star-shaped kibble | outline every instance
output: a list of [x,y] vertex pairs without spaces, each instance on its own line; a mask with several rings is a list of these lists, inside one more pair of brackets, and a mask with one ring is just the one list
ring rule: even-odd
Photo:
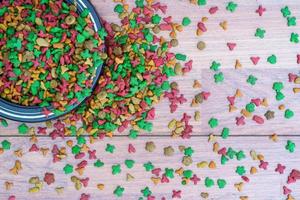
[[264,38],[265,33],[266,31],[264,29],[258,28],[256,30],[255,36],[261,38],[261,39]]
[[260,17],[261,15],[262,17],[263,13],[267,10],[261,6],[263,5],[260,5],[256,11],[256,13],[258,13]]

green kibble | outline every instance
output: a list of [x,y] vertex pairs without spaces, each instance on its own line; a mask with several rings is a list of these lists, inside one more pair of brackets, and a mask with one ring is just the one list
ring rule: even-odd
[[220,72],[214,75],[215,84],[216,83],[222,83],[224,80],[224,74],[221,72]]
[[122,5],[120,4],[119,4],[115,6],[114,11],[115,12],[119,14],[120,14],[125,11],[124,10],[124,9]]
[[281,14],[282,12],[283,17],[286,17],[291,15],[291,13],[288,6],[285,6],[285,7],[281,9]]
[[117,186],[113,193],[118,197],[124,196],[123,195],[125,189],[123,187],[119,186]]
[[184,17],[182,21],[182,25],[185,26],[187,26],[191,24],[191,22],[190,18],[186,17]]
[[286,111],[285,109],[284,117],[287,119],[289,119],[293,117],[294,116],[294,112],[292,110],[288,109]]
[[283,100],[285,97],[283,93],[279,91],[277,92],[276,93],[276,100],[279,101]]
[[264,35],[266,31],[264,29],[258,28],[256,30],[255,36],[260,38],[263,39],[264,37]]
[[296,44],[299,43],[299,34],[295,33],[291,33],[290,39],[290,43],[291,42]]
[[296,21],[296,17],[287,17],[287,24],[289,27],[292,26],[296,26],[297,25]]
[[295,147],[296,147],[295,143],[290,140],[288,140],[286,145],[285,148],[287,150],[291,153],[293,153],[295,151]]
[[177,60],[184,61],[186,61],[187,57],[186,55],[177,53],[175,56]]
[[150,187],[145,187],[142,191],[141,189],[141,193],[142,193],[144,197],[147,197],[151,195],[152,193],[150,189],[148,188]]
[[135,163],[135,161],[133,160],[125,160],[125,163],[126,167],[130,169],[133,168],[133,167]]
[[227,184],[225,180],[223,179],[218,179],[217,182],[218,187],[221,189],[225,188],[226,184]]
[[208,177],[206,177],[205,180],[205,186],[208,187],[208,188],[213,186],[214,185],[214,181]]
[[1,143],[3,149],[5,150],[9,150],[11,146],[11,143],[7,140],[3,140]]
[[248,103],[246,106],[246,110],[251,113],[255,111],[255,107],[256,107],[254,103]]
[[98,159],[95,163],[94,161],[94,166],[99,168],[100,167],[104,166],[104,162],[102,162],[102,161]]
[[273,90],[277,91],[275,92],[281,91],[284,87],[283,83],[281,82],[274,82],[273,85]]
[[247,80],[247,84],[248,83],[251,85],[255,85],[257,80],[257,78],[255,76],[251,75],[249,75]]
[[24,123],[20,124],[22,125],[19,125],[18,129],[20,135],[21,133],[23,135],[28,133],[29,131],[29,127]]
[[203,6],[207,4],[207,1],[205,0],[198,0],[197,4],[200,6]]
[[233,11],[234,13],[238,5],[237,4],[233,2],[229,2],[227,5],[226,9],[231,12],[233,13]]
[[218,71],[221,65],[221,64],[215,61],[213,61],[210,67],[210,69],[214,71]]
[[8,123],[5,119],[1,119],[1,125],[4,127],[8,127]]
[[107,144],[105,151],[110,153],[114,153],[115,149],[115,146],[110,144]]
[[245,174],[246,172],[245,167],[243,166],[237,166],[236,171],[237,174],[241,176]]
[[219,120],[215,118],[211,118],[208,123],[211,128],[213,128],[217,127],[219,123],[218,121]]
[[226,127],[222,129],[221,136],[223,139],[227,139],[230,133],[230,132],[229,128]]
[[119,164],[115,164],[117,165],[112,165],[112,174],[114,175],[122,173],[121,172],[121,165]]
[[277,58],[274,54],[270,56],[267,58],[267,61],[271,64],[276,64],[277,62]]
[[73,166],[69,164],[65,165],[65,167],[63,169],[65,174],[69,174],[73,172]]

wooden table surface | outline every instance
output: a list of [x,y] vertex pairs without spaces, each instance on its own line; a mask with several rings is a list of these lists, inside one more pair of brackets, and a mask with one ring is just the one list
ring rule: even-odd
[[[279,10],[286,5],[290,7],[292,15],[300,19],[300,0],[234,0],[239,5],[235,13],[229,13],[225,8],[228,1],[220,0],[208,0],[208,5],[201,7],[190,4],[187,0],[160,0],[168,6],[167,16],[171,15],[174,22],[180,23],[184,16],[190,17],[192,23],[178,34],[179,46],[173,51],[186,54],[194,61],[192,73],[172,79],[179,83],[179,87],[189,102],[179,106],[177,112],[170,114],[167,100],[163,100],[156,108],[156,118],[154,122],[154,129],[152,133],[143,133],[137,140],[131,140],[123,136],[108,138],[89,146],[93,149],[97,149],[97,156],[105,162],[105,166],[99,170],[89,164],[82,177],[90,177],[89,187],[76,191],[69,175],[64,175],[62,170],[66,163],[78,163],[70,156],[58,163],[53,163],[51,153],[44,157],[40,152],[34,153],[28,153],[28,149],[32,144],[27,137],[19,137],[17,131],[18,123],[9,121],[9,127],[0,129],[0,142],[6,139],[12,142],[12,150],[4,152],[0,157],[0,200],[5,199],[10,195],[15,195],[17,199],[34,200],[79,199],[81,192],[91,194],[91,199],[116,199],[112,192],[118,184],[125,188],[124,196],[119,199],[138,199],[141,195],[140,189],[148,186],[156,197],[164,197],[171,200],[172,190],[182,190],[182,199],[201,199],[200,192],[206,192],[210,193],[210,198],[215,200],[222,199],[228,200],[237,199],[241,196],[247,196],[252,200],[276,200],[285,199],[281,188],[286,184],[288,174],[293,168],[300,169],[300,157],[299,150],[300,144],[299,125],[300,115],[299,96],[292,91],[294,84],[288,82],[287,74],[290,72],[299,73],[296,57],[300,52],[300,45],[289,42],[290,34],[299,31],[299,25],[288,28],[285,20]],[[202,180],[197,186],[192,185],[182,186],[178,176],[168,184],[154,185],[150,179],[152,174],[144,171],[143,164],[150,161],[157,167],[163,168],[167,167],[178,168],[182,166],[181,161],[183,155],[178,149],[178,145],[191,146],[195,151],[193,158],[193,164],[188,168],[193,170]],[[269,98],[269,108],[259,107],[256,112],[261,115],[269,109],[275,111],[275,119],[266,122],[262,125],[258,125],[250,119],[246,119],[246,126],[235,126],[235,117],[239,116],[239,111],[229,113],[226,97],[234,94],[237,88],[243,92],[244,97],[238,100],[236,106],[240,109],[253,98]],[[212,151],[212,142],[208,142],[208,135],[212,134],[219,135],[223,127],[229,127],[232,135],[226,140],[217,137],[219,145],[245,151],[247,158],[241,161],[231,161],[224,165],[219,164],[220,156]],[[171,119],[180,119],[184,111],[192,116],[196,110],[201,111],[201,122],[191,122],[194,127],[193,136],[189,139],[171,139],[167,125]],[[102,18],[110,22],[119,23],[119,19],[113,11],[115,4],[110,0],[91,0]],[[49,186],[45,184],[42,190],[35,194],[29,194],[28,189],[33,186],[27,182],[31,176],[37,176],[42,179],[45,172],[53,172],[56,177],[56,182]],[[249,175],[250,166],[259,166],[259,161],[252,160],[249,154],[250,149],[262,154],[269,163],[268,170],[259,169],[257,174]],[[242,165],[246,167],[250,182],[244,185],[243,191],[239,192],[234,188],[234,184],[242,181],[240,177],[234,172],[237,165]],[[221,70],[225,77],[224,84],[215,85],[213,81],[213,74],[209,67],[214,59],[222,64]],[[38,147],[49,148],[56,144],[60,147],[65,145],[66,140],[74,138],[52,140],[48,137],[38,137]],[[190,103],[193,96],[202,91],[210,91],[211,95],[208,101],[197,107],[190,107]],[[227,181],[227,186],[222,190],[215,186],[209,189],[204,186],[204,177],[210,177],[216,180],[221,177]],[[285,87],[283,91],[286,97],[282,102],[276,101],[272,85],[274,81],[283,81]],[[204,15],[208,17],[207,26],[208,32],[200,36],[196,36],[195,31],[197,24]],[[284,113],[277,108],[280,104],[284,104],[295,112],[295,116],[289,120],[284,119]],[[217,169],[197,168],[196,162],[216,160]],[[9,174],[9,169],[13,167],[15,160],[21,160],[23,169],[18,175]],[[292,195],[296,199],[300,199],[300,182],[287,185],[293,191]],[[122,165],[122,174],[111,176],[111,165],[118,163]],[[212,132],[207,123],[211,117],[219,118],[219,126]],[[154,141],[157,148],[153,153],[145,152],[145,141]],[[174,156],[168,157],[163,156],[163,147],[171,145],[175,150]],[[292,140],[296,145],[296,153],[289,153],[285,148],[287,140]],[[266,32],[264,40],[254,37],[256,28],[264,28]],[[257,84],[253,87],[245,82],[250,73],[258,78]],[[132,159],[136,161],[135,169],[127,169],[124,164],[125,159]],[[117,151],[113,154],[108,154],[104,150],[107,143],[115,145]],[[278,163],[284,164],[286,169],[285,173],[281,175],[274,171]],[[273,65],[267,63],[267,57],[273,54],[277,55],[277,64]],[[196,43],[201,40],[205,41],[207,48],[203,51],[197,50]],[[255,11],[262,4],[267,10],[261,18]],[[209,15],[208,10],[211,6],[219,6],[219,11],[214,15]],[[251,63],[250,56],[260,56],[259,64],[255,66]],[[199,89],[192,89],[193,80],[199,80],[203,86]],[[136,147],[136,154],[128,154],[127,149],[130,143]],[[218,24],[224,20],[228,20],[228,30],[224,31]],[[228,51],[227,42],[238,43],[234,51]],[[4,181],[12,181],[15,185],[7,191],[4,186]],[[63,194],[57,196],[54,187],[66,187]],[[17,158],[12,151],[20,149],[24,151],[23,157]],[[268,136],[274,133],[279,134],[278,142],[271,141]],[[240,60],[243,68],[236,70],[234,67],[236,59]],[[133,181],[126,181],[126,172],[136,177]],[[105,184],[105,189],[101,191],[95,186],[100,183]],[[128,4],[133,5],[134,1],[130,0]]]

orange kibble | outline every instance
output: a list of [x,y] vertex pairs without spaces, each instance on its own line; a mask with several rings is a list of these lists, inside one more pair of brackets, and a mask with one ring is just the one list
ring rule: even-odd
[[206,17],[202,17],[201,21],[203,22],[203,23],[208,21],[208,18]]
[[252,175],[257,173],[257,168],[253,167],[251,167],[250,172]]
[[219,150],[219,143],[217,142],[216,141],[213,145],[213,151],[216,152]]
[[213,161],[211,161],[208,166],[210,169],[216,169],[216,163]]
[[100,190],[103,190],[104,188],[104,184],[97,184],[97,188]]
[[285,110],[285,106],[286,105],[282,104],[278,106],[278,109],[282,111],[283,110]]
[[69,140],[65,143],[70,147],[74,146],[73,145],[73,141],[72,140]]
[[258,160],[262,161],[263,159],[264,161],[264,156],[262,154],[258,154],[257,156]]
[[241,112],[242,115],[248,118],[250,118],[252,115],[252,113],[248,112],[246,109],[242,109]]
[[201,36],[203,33],[204,32],[200,29],[197,29],[196,34],[197,36]]
[[273,142],[277,142],[278,140],[278,135],[275,133],[273,133],[270,137],[270,138]]
[[242,68],[242,65],[238,59],[237,59],[235,63],[235,69],[239,69]]

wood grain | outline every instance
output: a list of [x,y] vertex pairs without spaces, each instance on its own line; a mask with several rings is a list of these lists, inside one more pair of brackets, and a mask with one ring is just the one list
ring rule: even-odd
[[[92,199],[116,199],[112,194],[114,188],[118,185],[122,185],[125,189],[124,197],[120,199],[136,199],[141,195],[140,190],[148,185],[155,196],[171,199],[172,189],[182,190],[183,199],[199,199],[201,192],[210,192],[210,199],[237,199],[241,195],[248,195],[250,199],[274,200],[283,199],[282,190],[282,186],[286,184],[287,176],[291,169],[299,167],[300,157],[298,153],[290,154],[284,148],[286,142],[286,138],[280,138],[277,143],[273,143],[265,137],[258,139],[257,137],[237,138],[230,138],[227,140],[220,140],[219,142],[222,147],[231,147],[236,150],[244,150],[246,154],[247,158],[241,161],[231,160],[226,165],[222,166],[218,160],[220,160],[220,156],[212,152],[212,144],[207,142],[207,138],[193,138],[189,140],[163,138],[159,137],[153,138],[141,138],[136,140],[130,141],[126,138],[119,138],[107,139],[94,143],[91,147],[97,150],[97,157],[102,160],[105,164],[102,168],[96,168],[92,166],[93,161],[89,161],[89,165],[85,171],[83,176],[79,176],[76,172],[72,175],[78,176],[83,178],[90,177],[89,186],[77,192],[70,180],[70,175],[64,175],[62,169],[68,162],[75,165],[81,160],[75,160],[69,157],[57,163],[52,163],[50,153],[45,158],[40,152],[34,153],[28,153],[29,141],[22,138],[13,139],[12,148],[14,150],[22,149],[25,155],[21,158],[17,158],[10,152],[6,152],[1,156],[0,193],[1,199],[5,199],[9,194],[15,194],[18,199],[26,200],[57,199],[68,199],[71,195],[73,199],[77,199],[83,192],[91,194]],[[183,168],[192,170],[202,179],[199,185],[195,186],[191,184],[183,187],[180,183],[180,179],[178,175],[168,184],[160,184],[156,186],[150,180],[152,174],[144,170],[143,164],[150,160],[155,167],[163,169],[170,168],[177,169],[183,166],[181,162],[183,155],[178,149],[178,145],[191,146],[195,151],[192,157],[194,162],[191,166]],[[28,183],[29,176],[37,176],[42,179],[45,172],[51,172],[55,173],[56,181],[52,186],[44,185],[40,193],[32,194],[27,194],[27,191],[32,185]],[[257,175],[249,175],[250,166],[258,166],[259,162],[251,159],[249,151],[254,149],[258,153],[263,153],[266,161],[270,162],[267,171],[259,169]],[[233,187],[234,183],[240,182],[241,178],[234,172],[237,165],[241,165],[245,166],[247,171],[246,175],[250,178],[250,184],[245,184],[243,192],[239,192]],[[215,180],[222,178],[226,179],[227,185],[225,189],[221,190],[216,186],[208,189],[204,186],[203,181],[205,177],[209,177]],[[60,147],[66,145],[64,140],[53,141],[48,138],[39,138],[38,147],[51,148],[55,144]],[[23,169],[17,176],[7,173],[16,159],[21,160]],[[215,160],[218,168],[214,170],[206,168],[202,169],[196,167],[196,163],[203,161],[209,162]],[[149,153],[144,149],[146,141],[154,141],[157,147],[153,153]],[[116,176],[111,175],[111,165],[121,163],[122,173]],[[166,157],[163,154],[163,148],[167,145],[172,146],[175,150],[174,156]],[[279,162],[287,167],[285,174],[280,176],[274,170]],[[287,185],[293,190],[295,198],[300,196],[299,183]],[[127,159],[132,159],[136,161],[135,165],[133,169],[127,169],[123,162]],[[107,143],[117,146],[114,154],[110,154],[104,151]],[[5,191],[3,185],[5,181],[14,181],[14,187],[9,191]],[[64,194],[58,196],[53,188],[60,186],[66,187]],[[127,150],[129,142],[136,147],[136,153],[132,154],[128,154]],[[132,175],[136,178],[131,182],[126,182],[126,172]],[[95,187],[99,183],[105,183],[105,190],[100,191]],[[300,145],[300,138],[291,138],[299,147]]]
[[[289,42],[290,33],[299,31],[299,27],[287,27],[286,20],[281,16],[280,9],[289,4],[294,17],[300,18],[300,1],[292,0],[259,0],[255,1],[235,0],[238,4],[237,12],[231,13],[225,10],[227,1],[209,0],[207,6],[200,7],[189,4],[187,0],[160,0],[169,6],[167,16],[171,15],[174,21],[180,23],[183,17],[187,16],[191,18],[192,24],[184,29],[178,36],[180,44],[173,52],[186,53],[194,62],[192,72],[180,77],[176,77],[171,80],[178,82],[181,90],[189,102],[180,106],[176,113],[169,114],[168,101],[164,100],[156,106],[156,117],[153,134],[141,132],[142,137],[136,140],[129,140],[125,137],[116,137],[92,144],[90,148],[97,149],[97,157],[105,162],[105,166],[98,170],[90,164],[82,177],[91,177],[89,186],[77,192],[70,181],[70,176],[64,175],[62,169],[66,163],[76,164],[80,161],[68,157],[61,162],[53,164],[50,154],[44,157],[39,153],[27,153],[31,145],[27,138],[19,138],[17,128],[20,123],[9,121],[9,127],[0,129],[1,141],[6,139],[12,142],[12,150],[23,149],[25,155],[21,158],[16,158],[11,151],[6,152],[0,156],[0,200],[5,199],[12,194],[16,195],[17,199],[28,200],[38,200],[79,199],[80,193],[85,192],[91,194],[92,198],[98,200],[115,199],[112,193],[116,185],[121,185],[126,189],[122,199],[136,199],[141,196],[140,189],[149,185],[155,196],[170,199],[173,188],[182,190],[183,199],[200,199],[200,192],[209,192],[212,200],[226,199],[231,200],[238,199],[242,195],[246,195],[255,200],[275,200],[284,199],[282,192],[282,186],[286,184],[286,179],[289,171],[293,168],[299,168],[300,157],[298,148],[294,155],[289,153],[284,149],[287,139],[293,140],[298,147],[300,143],[298,122],[300,118],[299,96],[292,93],[293,84],[287,83],[287,76],[289,72],[299,73],[295,55],[300,52],[299,46]],[[195,151],[193,158],[194,162],[190,168],[202,179],[200,185],[181,186],[178,176],[168,184],[162,184],[155,186],[150,180],[151,174],[145,172],[142,165],[150,160],[155,166],[160,168],[171,167],[176,168],[180,167],[183,154],[178,151],[178,145],[192,146]],[[241,89],[246,97],[237,100],[237,108],[242,109],[251,98],[262,97],[268,98],[270,105],[267,109],[262,107],[257,109],[257,114],[262,114],[268,109],[276,111],[276,118],[261,125],[257,125],[250,119],[246,119],[247,125],[240,127],[235,126],[234,118],[239,115],[239,111],[229,113],[227,109],[228,104],[226,97],[233,94],[237,88]],[[222,167],[218,161],[216,170],[198,169],[196,163],[202,161],[220,160],[219,156],[212,152],[212,147],[205,136],[213,133],[218,135],[223,127],[230,128],[232,136],[227,140],[218,139],[219,143],[223,146],[244,150],[247,154],[247,158],[241,162],[231,161],[226,165]],[[170,132],[167,127],[167,123],[172,119],[180,119],[184,111],[192,116],[196,110],[200,110],[202,114],[201,122],[192,122],[194,129],[193,137],[189,140],[175,139],[169,139]],[[246,166],[248,175],[250,166],[257,166],[259,162],[250,160],[249,152],[252,148],[265,155],[270,170],[264,171],[260,169],[258,175],[250,176],[250,183],[245,186],[243,192],[237,192],[233,185],[241,180],[238,175],[234,172],[237,165]],[[284,93],[286,97],[282,103],[295,111],[295,118],[285,121],[282,111],[278,111],[277,107],[281,102],[276,102],[271,84],[275,81],[281,81],[285,83]],[[40,193],[34,194],[28,194],[27,190],[31,186],[27,180],[32,176],[38,176],[42,179],[45,172],[55,172],[56,182],[50,186],[45,185]],[[119,18],[112,12],[115,5],[111,0],[91,0],[101,17],[110,22],[119,23]],[[222,64],[221,70],[224,74],[225,80],[222,85],[213,84],[213,73],[209,70],[210,64],[214,59]],[[226,189],[220,190],[216,186],[207,190],[202,181],[205,177],[226,179],[228,183]],[[210,99],[197,108],[193,108],[189,105],[193,96],[202,91],[211,91]],[[53,141],[46,137],[40,137],[37,146],[50,148],[55,144],[63,147],[68,138]],[[204,15],[209,18],[207,24],[208,32],[200,37],[196,36],[195,31],[197,23]],[[18,176],[10,175],[8,171],[16,159],[20,159],[23,165],[23,169]],[[147,153],[144,149],[145,141],[155,141],[157,148],[154,153]],[[163,147],[172,145],[176,149],[174,157],[163,157]],[[121,163],[123,172],[119,175],[111,176],[111,164]],[[287,166],[286,173],[280,176],[273,171],[279,162]],[[219,119],[220,125],[212,131],[207,123],[211,116]],[[266,37],[262,40],[254,37],[255,30],[259,27],[266,29]],[[288,185],[293,191],[293,195],[296,199],[300,199],[299,183]],[[109,154],[104,151],[106,143],[114,144],[117,148],[116,154]],[[258,77],[257,85],[249,86],[246,82],[246,77],[251,74]],[[278,143],[271,142],[265,135],[275,133],[282,135]],[[135,159],[136,167],[131,170],[126,169],[124,159]],[[261,3],[268,10],[261,18],[254,12]],[[269,65],[266,60],[272,54],[277,54],[278,61],[276,65]],[[14,181],[14,187],[9,192],[2,187],[5,181]],[[196,45],[199,40],[205,41],[207,48],[203,51],[197,50]],[[137,150],[136,154],[127,154],[128,143],[133,143]],[[211,6],[218,6],[219,10],[216,15],[210,16],[207,9]],[[261,56],[259,64],[255,66],[250,62],[249,56]],[[60,197],[55,193],[54,187],[65,186],[65,192]],[[227,41],[237,43],[236,49],[230,52],[226,46]],[[193,80],[200,80],[203,87],[199,89],[192,89]],[[228,20],[228,30],[224,31],[219,27],[219,23]],[[126,182],[126,173],[131,173],[135,178],[134,182]],[[234,65],[237,58],[242,64],[242,69],[235,70]],[[95,187],[99,183],[105,183],[105,190],[100,191]],[[45,126],[41,122],[30,126]],[[129,0],[130,7],[134,4],[134,0]]]

